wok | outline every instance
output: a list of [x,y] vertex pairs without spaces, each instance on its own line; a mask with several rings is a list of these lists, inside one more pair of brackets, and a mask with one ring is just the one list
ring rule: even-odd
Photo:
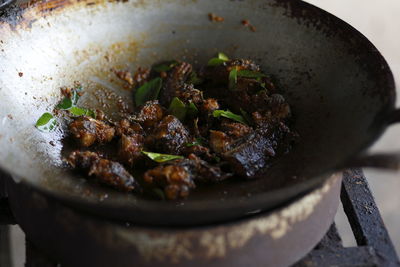
[[[382,134],[389,124],[399,120],[400,112],[395,110],[395,85],[389,66],[375,47],[359,32],[333,15],[301,1],[278,0],[216,1],[211,0],[193,1],[188,0],[146,1],[133,0],[119,2],[98,0],[72,1],[51,0],[43,2],[30,3],[8,9],[0,21],[0,167],[16,181],[27,184],[51,197],[82,210],[113,219],[126,220],[149,225],[192,225],[226,221],[273,208],[285,204],[317,187],[333,173],[349,166],[367,166],[393,168],[398,167],[398,157],[394,155],[367,156],[366,149]],[[74,81],[80,81],[86,92],[82,100],[87,107],[96,108],[99,104],[97,97],[107,91],[130,100],[132,96],[110,72],[110,68],[134,70],[139,66],[148,66],[157,61],[168,59],[179,59],[203,64],[219,50],[233,57],[253,58],[272,76],[292,107],[295,128],[301,136],[301,141],[290,153],[260,175],[260,179],[245,181],[236,180],[195,190],[188,199],[174,202],[163,202],[145,199],[132,194],[124,194],[96,185],[70,172],[64,165],[62,159],[64,131],[60,129],[52,133],[41,133],[33,126],[42,113],[51,110],[60,99],[60,87],[73,85]],[[210,22],[207,15],[211,12],[225,18],[224,22]],[[248,19],[258,29],[254,32],[241,25],[241,19]],[[107,113],[112,114],[115,105],[111,105]]]

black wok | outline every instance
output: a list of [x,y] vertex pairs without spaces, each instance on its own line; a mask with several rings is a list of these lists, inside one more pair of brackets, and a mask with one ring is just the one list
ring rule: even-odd
[[[279,0],[253,1],[206,0],[198,1],[183,0],[110,2],[104,1],[61,1],[52,0],[9,9],[0,24],[0,167],[16,180],[77,208],[110,218],[154,225],[194,225],[229,220],[282,205],[318,186],[332,174],[347,166],[398,167],[398,158],[394,156],[365,156],[366,149],[382,134],[389,124],[399,120],[399,111],[395,110],[395,86],[389,66],[377,50],[363,35],[339,19],[313,6],[300,1]],[[236,181],[197,189],[188,199],[177,202],[164,202],[143,199],[132,194],[125,194],[92,184],[82,177],[77,176],[64,167],[61,158],[63,130],[48,134],[39,132],[33,125],[42,112],[51,111],[60,98],[59,87],[72,85],[74,81],[81,81],[87,93],[82,99],[87,107],[98,107],[97,96],[109,91],[130,99],[130,92],[123,90],[122,84],[110,74],[110,68],[135,70],[137,66],[147,66],[162,59],[183,59],[202,64],[218,51],[222,51],[233,57],[253,58],[273,77],[291,105],[295,120],[295,127],[301,137],[301,141],[292,152],[262,174],[260,179],[249,181]],[[223,23],[210,22],[207,16],[210,11],[226,19]],[[248,19],[258,29],[254,32],[241,25],[241,19]],[[114,112],[112,103],[109,113]]]

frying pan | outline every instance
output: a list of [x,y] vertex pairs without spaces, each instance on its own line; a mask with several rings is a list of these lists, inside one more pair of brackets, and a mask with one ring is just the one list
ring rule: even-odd
[[[400,112],[395,110],[395,85],[389,66],[374,46],[359,32],[333,15],[301,1],[277,0],[216,1],[210,0],[195,1],[187,0],[110,1],[98,0],[71,1],[51,0],[43,2],[29,3],[8,9],[0,22],[0,167],[16,181],[27,184],[51,197],[79,209],[109,218],[149,225],[196,225],[230,220],[273,208],[285,204],[317,187],[333,173],[349,166],[366,166],[396,168],[399,160],[397,155],[367,155],[366,150],[384,131],[390,124],[399,120]],[[148,66],[157,61],[168,59],[186,60],[202,65],[219,50],[233,57],[254,59],[271,75],[291,105],[294,116],[294,127],[302,138],[293,151],[259,175],[260,179],[245,181],[234,179],[229,182],[197,189],[185,200],[169,202],[145,199],[132,194],[124,194],[94,184],[68,170],[62,160],[64,131],[62,127],[52,133],[42,133],[33,127],[41,113],[51,110],[60,99],[60,86],[72,86],[78,80],[85,89],[83,105],[93,108],[100,107],[99,97],[106,95],[114,97],[121,96],[131,102],[131,92],[124,90],[121,82],[110,72],[110,68],[134,70],[139,66]],[[207,13],[214,13],[225,18],[223,22],[210,22]],[[256,33],[241,25],[242,19],[248,19],[256,28]],[[107,113],[113,116],[116,104],[111,101]]]

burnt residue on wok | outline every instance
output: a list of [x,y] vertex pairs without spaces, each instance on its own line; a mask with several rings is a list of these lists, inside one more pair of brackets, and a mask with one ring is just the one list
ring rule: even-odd
[[126,87],[132,90],[135,106],[133,110],[126,109],[121,103],[119,120],[109,118],[100,110],[92,110],[80,107],[78,101],[84,90],[80,87],[62,89],[63,99],[54,109],[54,114],[46,113],[38,120],[37,127],[43,131],[52,131],[58,124],[56,117],[63,117],[67,130],[65,160],[71,168],[84,174],[96,181],[122,191],[169,199],[176,199],[188,197],[190,191],[199,186],[218,183],[230,179],[250,179],[255,177],[260,171],[264,171],[282,155],[288,153],[299,136],[290,128],[291,114],[289,105],[271,80],[254,61],[246,59],[229,59],[224,53],[220,53],[209,61],[207,65],[195,70],[190,63],[182,61],[166,61],[149,68],[139,68],[133,75],[129,72],[112,70],[116,76],[126,82]]

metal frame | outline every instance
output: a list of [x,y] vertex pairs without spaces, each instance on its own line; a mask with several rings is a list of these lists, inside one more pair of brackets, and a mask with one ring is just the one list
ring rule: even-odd
[[[346,170],[343,175],[343,183],[341,195],[341,200],[346,214],[354,234],[357,243],[357,247],[343,247],[341,238],[334,223],[316,248],[295,265],[296,267],[309,266],[336,266],[340,267],[371,266],[396,266],[400,267],[400,262],[368,185],[367,181],[361,169]],[[9,225],[15,223],[11,211],[10,211],[2,183],[2,179],[0,176],[0,266],[11,266],[11,257],[9,241]],[[61,265],[50,262],[46,256],[27,241],[26,248],[26,267],[54,267]]]

